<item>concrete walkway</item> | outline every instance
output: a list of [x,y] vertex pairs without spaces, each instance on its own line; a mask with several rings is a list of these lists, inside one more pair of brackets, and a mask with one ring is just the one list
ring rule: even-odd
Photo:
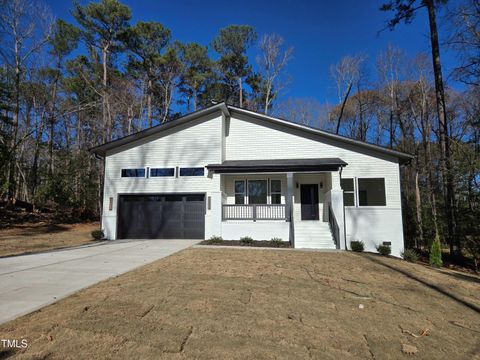
[[200,240],[131,240],[127,241],[115,241],[37,254],[13,257],[0,259],[0,324],[36,310],[89,286],[106,279],[121,274],[179,251],[199,242]]

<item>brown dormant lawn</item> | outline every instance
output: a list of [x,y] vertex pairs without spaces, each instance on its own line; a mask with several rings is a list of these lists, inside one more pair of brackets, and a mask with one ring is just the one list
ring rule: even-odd
[[92,230],[99,229],[99,222],[92,223],[68,224],[55,224],[41,223],[17,225],[11,228],[0,230],[0,256],[8,256],[29,253],[36,253],[44,251],[86,244],[93,242],[91,235]]
[[[34,313],[0,326],[0,339],[27,339],[27,349],[0,349],[0,358],[11,356],[23,359],[323,359],[480,359],[480,278],[446,270],[437,270],[375,255],[338,252],[308,252],[288,250],[228,249],[191,248],[124,275],[101,283]],[[402,350],[416,352],[413,356],[405,354]]]

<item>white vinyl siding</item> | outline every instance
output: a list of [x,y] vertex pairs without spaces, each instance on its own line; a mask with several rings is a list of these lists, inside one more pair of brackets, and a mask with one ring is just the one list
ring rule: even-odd
[[[115,238],[116,220],[118,194],[145,193],[203,193],[208,195],[212,192],[220,192],[220,176],[207,176],[207,170],[203,176],[189,176],[134,178],[121,178],[121,169],[132,168],[173,168],[177,169],[195,167],[205,167],[208,163],[221,163],[222,153],[222,116],[218,115],[194,120],[190,123],[184,124],[110,151],[105,158],[105,177],[102,226],[108,233],[109,238]],[[112,210],[109,210],[109,197],[113,198]],[[208,229],[208,221],[206,221],[206,232]],[[211,215],[207,211],[207,217]]]
[[[298,158],[339,158],[348,163],[342,170],[341,178],[385,178],[386,206],[372,206],[358,207],[358,198],[355,207],[345,207],[346,239],[348,245],[351,240],[361,240],[365,242],[367,251],[376,251],[375,246],[385,241],[392,241],[392,254],[398,257],[403,249],[403,239],[400,182],[400,170],[398,158],[376,151],[326,138],[319,135],[311,134],[295,129],[260,120],[248,118],[244,115],[233,114],[227,130],[225,160],[232,160],[277,159]],[[295,222],[299,220],[299,204],[294,204],[294,211]],[[302,177],[297,174],[294,179]],[[321,209],[320,214],[326,212]],[[299,191],[295,189],[296,196]]]
[[401,202],[399,178],[399,166],[397,158],[381,153],[317,136],[308,134],[295,129],[287,129],[283,126],[266,123],[263,126],[261,120],[240,119],[238,114],[237,118],[232,117],[227,137],[226,160],[282,159],[291,158],[319,158],[338,157],[349,164],[342,170],[342,178],[380,177],[385,179],[385,188],[387,196],[386,207],[391,208],[401,208]]
[[[268,239],[275,236],[288,240],[290,223],[279,220],[273,228],[269,222],[222,222],[221,204],[235,204],[235,180],[281,180],[281,203],[286,204],[285,197],[287,191],[287,174],[241,174],[221,175],[209,173],[206,168],[204,176],[178,176],[179,168],[204,167],[209,164],[218,164],[225,160],[281,159],[294,158],[339,158],[349,164],[342,170],[341,178],[384,178],[386,206],[346,207],[345,214],[347,243],[353,239],[364,241],[368,250],[373,249],[374,245],[386,241],[392,241],[392,254],[399,255],[403,245],[399,163],[397,158],[378,151],[367,149],[281,125],[241,115],[232,111],[232,118],[225,117],[219,113],[205,116],[109,151],[105,159],[105,178],[102,225],[110,239],[115,239],[117,203],[118,194],[145,193],[201,193],[206,195],[206,202],[211,201],[212,207],[205,212],[205,236],[218,235],[227,237],[251,235],[257,238]],[[319,191],[320,211],[325,222],[327,207],[323,208],[324,196],[329,196],[328,190],[332,186],[329,172],[322,174],[294,174],[294,197],[299,200],[299,191],[295,183],[322,183],[324,188]],[[175,176],[165,176],[138,178],[121,178],[121,169],[175,168]],[[294,220],[298,221],[300,204],[296,201],[293,205]],[[269,182],[267,202],[271,204],[271,186]],[[248,197],[248,182],[246,181],[244,197]],[[355,192],[358,185],[355,181]]]

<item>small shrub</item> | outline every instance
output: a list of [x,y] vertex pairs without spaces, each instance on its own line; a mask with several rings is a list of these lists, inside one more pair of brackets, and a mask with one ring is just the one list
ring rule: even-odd
[[391,253],[391,247],[388,245],[379,245],[377,248],[377,250],[381,255],[386,256],[390,255]]
[[419,257],[418,253],[415,250],[411,249],[405,249],[401,254],[402,258],[407,261],[409,262],[416,263]]
[[221,243],[223,242],[223,238],[220,236],[212,235],[214,236],[212,236],[207,240],[209,244],[216,244]]
[[361,241],[351,241],[350,244],[351,250],[355,252],[363,252],[364,250],[364,243]]
[[253,239],[251,237],[247,236],[240,238],[240,242],[243,244],[251,244],[253,243]]
[[431,246],[431,248],[429,256],[429,262],[431,266],[436,267],[440,267],[443,265],[441,247],[440,239],[438,235],[437,234]]
[[104,232],[101,230],[95,230],[91,232],[91,236],[96,240],[100,240],[104,238]]
[[278,246],[282,245],[283,244],[283,240],[281,238],[277,238],[275,237],[270,240],[273,245]]

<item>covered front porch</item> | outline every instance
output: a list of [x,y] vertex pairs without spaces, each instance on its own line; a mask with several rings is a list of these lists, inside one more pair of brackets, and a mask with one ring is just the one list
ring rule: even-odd
[[269,240],[274,237],[290,242],[297,248],[324,248],[339,249],[343,248],[343,192],[340,187],[340,170],[346,163],[339,159],[293,159],[295,160],[243,161],[227,161],[222,164],[208,166],[208,170],[220,175],[222,231],[222,236],[226,239],[238,239],[244,236],[249,236],[257,240]]

